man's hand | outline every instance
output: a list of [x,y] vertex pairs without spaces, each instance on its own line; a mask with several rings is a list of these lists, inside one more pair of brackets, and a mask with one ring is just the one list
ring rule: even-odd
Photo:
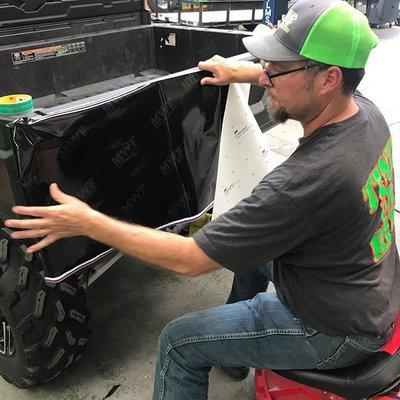
[[213,73],[213,77],[205,77],[199,82],[203,85],[218,85],[216,86],[226,85],[235,82],[235,75],[237,70],[237,66],[234,62],[229,62],[224,58],[218,55],[214,55],[212,58],[206,61],[200,61],[198,64],[199,69]]
[[261,65],[246,61],[230,61],[218,55],[216,55],[206,61],[202,61],[198,63],[198,69],[211,72],[213,76],[204,78],[199,82],[203,85],[215,85],[220,86],[232,83],[248,83],[257,84],[262,71]]
[[22,229],[11,234],[12,239],[44,238],[34,245],[29,247],[27,251],[32,253],[40,250],[50,245],[59,239],[76,236],[84,236],[88,235],[88,220],[91,214],[96,212],[85,203],[75,198],[64,193],[58,188],[57,184],[50,185],[50,194],[53,199],[60,204],[55,206],[41,207],[34,207],[16,206],[12,209],[15,214],[36,217],[32,219],[27,219],[21,220],[17,219],[5,220],[5,226],[15,229]]

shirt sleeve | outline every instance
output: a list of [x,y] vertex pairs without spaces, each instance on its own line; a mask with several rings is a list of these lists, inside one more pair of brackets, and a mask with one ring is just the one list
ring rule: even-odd
[[308,217],[291,198],[289,194],[275,188],[267,182],[261,182],[250,196],[246,198],[231,209],[206,225],[194,235],[194,240],[203,251],[217,263],[236,272],[249,272],[260,268],[267,262],[276,259],[280,256],[289,252],[312,235],[312,227]]

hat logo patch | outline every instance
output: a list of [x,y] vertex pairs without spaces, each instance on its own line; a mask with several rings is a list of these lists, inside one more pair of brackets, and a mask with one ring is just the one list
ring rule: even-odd
[[298,18],[298,14],[294,11],[290,9],[286,16],[279,25],[279,27],[287,33],[289,33],[290,29],[290,25]]

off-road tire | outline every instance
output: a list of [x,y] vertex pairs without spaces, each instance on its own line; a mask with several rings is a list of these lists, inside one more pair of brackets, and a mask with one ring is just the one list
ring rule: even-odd
[[26,254],[26,246],[20,241],[11,240],[10,235],[11,231],[4,227],[0,232],[0,334],[7,324],[11,333],[9,339],[10,347],[0,341],[0,374],[9,382],[20,388],[28,388],[48,382],[60,374],[80,358],[88,340],[90,333],[88,329],[89,313],[86,309],[85,290],[77,287],[76,280],[70,280],[51,287],[45,284],[43,262],[40,255]]

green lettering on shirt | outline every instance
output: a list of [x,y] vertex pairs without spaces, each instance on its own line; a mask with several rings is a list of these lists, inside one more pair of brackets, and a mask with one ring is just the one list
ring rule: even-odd
[[391,139],[389,139],[377,163],[372,170],[362,190],[363,200],[368,203],[371,216],[381,209],[381,223],[378,229],[373,236],[370,242],[370,246],[375,264],[380,261],[390,248],[392,243],[392,235],[394,228],[394,213],[395,199],[393,179],[392,144]]

